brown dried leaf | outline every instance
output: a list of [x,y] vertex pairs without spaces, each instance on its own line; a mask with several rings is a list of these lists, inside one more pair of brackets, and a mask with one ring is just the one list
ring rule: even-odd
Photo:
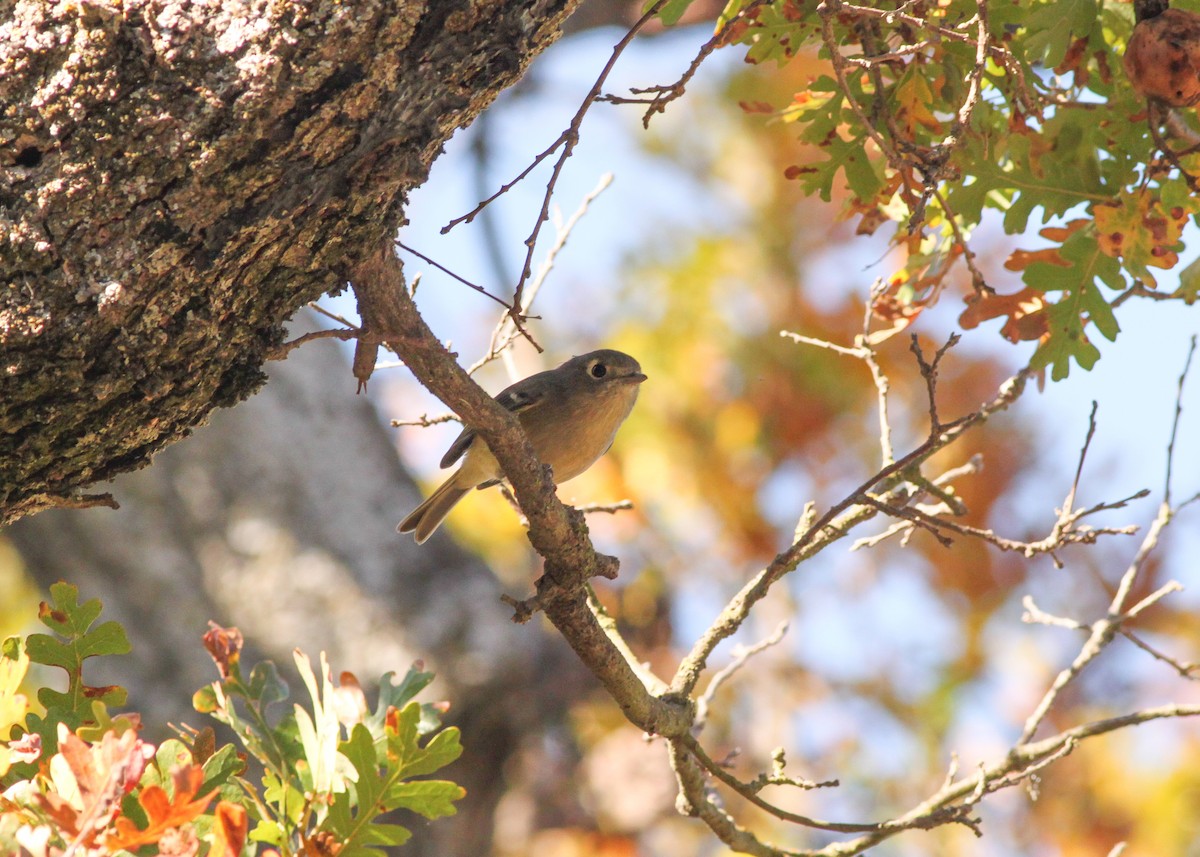
[[1038,340],[1047,333],[1048,321],[1045,311],[1046,305],[1044,294],[1033,289],[1027,288],[1013,295],[1002,295],[991,293],[974,293],[966,299],[967,307],[960,316],[959,323],[963,329],[972,329],[985,321],[1004,316],[1009,317],[1001,329],[1002,335],[1012,342]]

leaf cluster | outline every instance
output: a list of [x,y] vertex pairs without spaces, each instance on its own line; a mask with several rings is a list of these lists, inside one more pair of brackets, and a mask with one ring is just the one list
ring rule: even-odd
[[[115,621],[96,624],[102,609],[98,599],[79,604],[76,587],[59,582],[38,614],[51,633],[5,640],[0,659],[0,851],[46,857],[63,854],[245,855],[266,847],[279,854],[382,855],[381,846],[400,845],[412,835],[401,825],[379,817],[400,808],[433,819],[453,814],[464,790],[450,781],[423,779],[457,759],[462,750],[457,729],[441,729],[436,707],[413,700],[434,678],[417,664],[396,684],[392,672],[382,677],[377,705],[370,711],[356,678],[344,672],[337,686],[322,654],[319,680],[308,658],[297,651],[294,656],[309,699],[276,718],[267,709],[288,698],[288,688],[271,662],[259,663],[244,678],[240,663],[241,636],[236,630],[213,627],[204,639],[222,677],[195,694],[195,707],[231,727],[240,744],[218,744],[213,728],[180,730],[180,736],[155,746],[139,738],[137,714],[110,716],[107,708],[124,704],[125,690],[113,687],[94,688],[84,684],[83,665],[90,658],[128,653],[130,647],[123,629]],[[42,687],[36,695],[45,712],[34,713],[22,687],[31,663],[61,668],[68,673],[65,693]],[[262,767],[260,782],[251,781],[247,755]]]
[[[1038,342],[1031,365],[1064,379],[1072,363],[1089,370],[1099,357],[1091,329],[1112,341],[1120,330],[1114,310],[1130,296],[1195,300],[1195,284],[1160,292],[1157,275],[1176,266],[1184,246],[1183,227],[1200,216],[1200,197],[1194,191],[1200,155],[1187,145],[1196,134],[1196,117],[1169,114],[1139,97],[1119,68],[1134,22],[1130,4],[1082,0],[986,4],[968,0],[850,3],[839,0],[731,1],[717,30],[722,43],[744,46],[749,63],[785,65],[802,53],[818,53],[827,66],[777,110],[757,102],[743,106],[796,127],[800,148],[786,174],[808,195],[842,203],[843,216],[857,221],[859,233],[874,232],[887,222],[902,263],[884,279],[874,309],[894,334],[940,297],[951,271],[967,266],[971,287],[960,323],[969,328],[991,318],[1005,318],[1004,337]],[[1012,250],[1002,271],[987,272],[977,263],[971,235],[989,222],[1016,237],[1040,228],[1038,248]],[[1163,139],[1163,125],[1184,143]]]

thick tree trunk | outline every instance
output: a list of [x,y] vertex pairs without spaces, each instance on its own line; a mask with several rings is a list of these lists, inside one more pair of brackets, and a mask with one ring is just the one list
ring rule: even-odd
[[365,397],[355,397],[346,359],[329,340],[306,344],[271,369],[270,383],[240,407],[220,411],[188,441],[156,455],[153,467],[121,477],[110,487],[122,509],[56,510],[25,518],[6,530],[41,586],[64,578],[105,603],[104,617],[122,621],[135,647],[131,656],[90,661],[85,677],[93,684],[118,683],[130,689],[130,706],[143,714],[151,739],[167,737],[167,721],[205,725],[189,704],[194,690],[215,679],[215,668],[199,643],[208,619],[239,626],[252,646],[246,660],[267,656],[289,674],[294,646],[313,656],[327,650],[334,670],[351,669],[365,682],[390,669],[401,673],[418,657],[439,675],[431,696],[452,702],[447,721],[464,728],[465,756],[446,774],[469,789],[458,816],[421,829],[419,853],[472,856],[488,853],[495,803],[512,783],[510,757],[544,751],[545,738],[558,730],[567,705],[592,685],[564,643],[533,625],[514,626],[492,573],[440,533],[421,547],[394,532],[395,521],[421,497],[401,467],[378,415]]
[[506,3],[402,0],[84,0],[58,3],[0,0],[0,524],[43,508],[67,504],[86,485],[145,465],[152,454],[205,421],[214,408],[241,400],[263,383],[262,364],[282,339],[283,323],[300,305],[346,282],[348,272],[400,222],[405,191],[421,183],[444,142],[520,75],[532,57],[556,38],[573,0],[522,0]]

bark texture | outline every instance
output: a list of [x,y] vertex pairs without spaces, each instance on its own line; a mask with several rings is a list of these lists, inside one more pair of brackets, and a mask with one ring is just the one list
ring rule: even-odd
[[555,39],[573,0],[415,2],[411,0],[0,0],[0,523],[71,500],[84,486],[145,465],[152,454],[204,422],[214,408],[243,400],[264,382],[262,364],[282,338],[283,323],[300,305],[344,284],[350,272],[400,221],[405,192],[423,181],[442,144],[519,76],[534,55]]

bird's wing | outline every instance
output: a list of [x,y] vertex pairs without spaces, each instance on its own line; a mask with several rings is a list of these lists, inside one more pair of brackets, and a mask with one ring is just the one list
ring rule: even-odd
[[[521,381],[503,390],[495,399],[505,408],[515,413],[524,411],[538,403],[545,396],[544,392],[530,392]],[[459,435],[451,445],[439,463],[440,468],[447,468],[462,457],[475,439],[476,433],[474,429],[466,428]]]

